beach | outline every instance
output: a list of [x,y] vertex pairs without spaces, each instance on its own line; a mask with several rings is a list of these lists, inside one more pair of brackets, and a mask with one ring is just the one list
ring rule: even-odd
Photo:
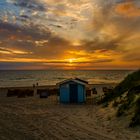
[[0,140],[140,140],[140,44],[140,0],[0,0]]
[[[94,101],[97,95],[92,95],[91,97],[87,97],[87,102],[83,104],[63,104],[59,102],[59,96],[54,95],[50,95],[49,97],[44,99],[40,99],[39,96],[26,97],[22,98],[12,97],[7,97],[1,96],[0,101],[0,139],[3,140],[44,140],[48,139],[51,140],[79,140],[83,139],[99,140],[136,140],[140,139],[139,128],[132,129],[128,128],[126,119],[125,122],[123,118],[119,119],[115,117],[115,111],[112,107],[105,108],[100,105],[97,105]],[[102,87],[107,86],[102,84],[98,84],[93,86],[97,89],[98,95],[102,93]],[[113,85],[108,84],[108,88]],[[38,88],[43,88],[42,86]],[[29,87],[32,88],[34,87]],[[53,88],[55,87],[50,87]]]

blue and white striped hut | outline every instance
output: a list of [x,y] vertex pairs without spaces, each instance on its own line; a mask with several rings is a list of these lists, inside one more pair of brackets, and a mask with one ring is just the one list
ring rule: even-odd
[[57,84],[59,85],[60,98],[59,98],[61,103],[82,103],[86,101],[86,85],[89,83],[86,81],[82,80],[78,78],[73,78],[75,79],[70,78],[72,79],[68,79],[63,81]]

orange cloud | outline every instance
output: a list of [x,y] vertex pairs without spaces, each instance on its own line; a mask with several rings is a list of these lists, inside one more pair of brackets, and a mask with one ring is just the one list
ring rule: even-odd
[[13,54],[17,54],[15,55],[20,54],[20,55],[25,54],[32,54],[32,52],[29,52],[15,49],[12,48],[12,49],[7,48],[6,50],[4,47],[0,47],[0,54],[11,54],[9,55]]
[[119,14],[129,17],[135,17],[140,16],[140,8],[136,6],[133,2],[125,2],[127,3],[122,3],[117,5],[115,9],[115,11]]

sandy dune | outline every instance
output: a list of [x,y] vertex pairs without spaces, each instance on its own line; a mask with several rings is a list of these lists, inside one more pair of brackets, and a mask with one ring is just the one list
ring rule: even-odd
[[133,131],[116,125],[118,124],[113,124],[116,120],[110,121],[109,117],[104,109],[98,106],[85,104],[81,105],[69,105],[59,104],[56,97],[52,96],[47,99],[31,98],[32,97],[23,99],[13,97],[5,98],[0,98],[0,140],[91,140],[118,140],[140,139],[140,135],[137,130]]

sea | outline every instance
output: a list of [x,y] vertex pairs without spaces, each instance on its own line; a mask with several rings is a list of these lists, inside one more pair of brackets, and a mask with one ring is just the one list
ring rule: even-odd
[[55,84],[64,80],[68,78],[73,78],[75,77],[80,78],[89,82],[89,84],[99,84],[118,83],[122,80],[129,74],[133,72],[132,70],[1,70],[0,73],[0,87],[17,87],[32,86],[32,85],[37,83],[41,86],[48,85],[55,85]]

